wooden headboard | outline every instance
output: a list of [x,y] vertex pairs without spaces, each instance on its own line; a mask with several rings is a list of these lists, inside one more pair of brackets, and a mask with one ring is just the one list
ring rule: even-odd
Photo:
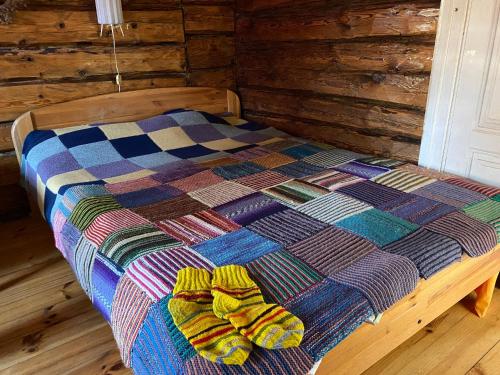
[[157,115],[169,110],[179,108],[186,108],[206,111],[214,114],[228,112],[239,118],[241,116],[240,103],[238,96],[231,90],[200,87],[177,87],[175,88],[167,88],[151,89],[101,95],[57,104],[39,108],[25,113],[15,120],[12,129],[12,137],[18,162],[21,162],[22,147],[27,134],[31,131],[37,129],[52,129],[101,122],[106,123],[135,121]]

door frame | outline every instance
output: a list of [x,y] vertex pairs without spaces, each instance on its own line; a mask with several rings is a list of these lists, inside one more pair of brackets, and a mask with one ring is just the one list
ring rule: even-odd
[[454,108],[458,84],[460,80],[459,72],[461,68],[465,39],[465,31],[468,26],[470,14],[471,0],[442,0],[440,10],[432,68],[425,115],[423,134],[419,158],[419,165],[425,167],[440,171],[444,171],[446,155],[452,128],[452,115]]

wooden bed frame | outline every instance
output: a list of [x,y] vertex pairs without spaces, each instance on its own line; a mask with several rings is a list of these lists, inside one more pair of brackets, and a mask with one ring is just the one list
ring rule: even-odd
[[[477,258],[464,257],[463,261],[455,264],[427,280],[421,280],[413,292],[384,313],[381,323],[375,325],[365,323],[324,357],[316,373],[320,375],[341,374],[360,374],[444,312],[477,288],[497,276],[500,269],[500,244],[487,255]],[[188,88],[184,87],[143,90],[104,95],[72,101],[35,109],[20,116],[15,122],[12,128],[12,136],[18,159],[20,161],[23,143],[26,136],[31,130],[58,128],[98,122],[116,122],[133,121],[159,114],[167,110],[178,108],[188,108],[207,111],[213,113],[231,112],[236,117],[240,117],[240,102],[237,95],[230,90],[209,88]]]

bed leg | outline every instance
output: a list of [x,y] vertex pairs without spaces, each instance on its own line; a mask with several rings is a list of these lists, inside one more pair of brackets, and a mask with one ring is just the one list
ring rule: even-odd
[[498,272],[497,274],[475,289],[477,295],[476,300],[474,306],[474,310],[477,315],[481,318],[485,316],[492,300],[493,295],[497,278],[498,276]]

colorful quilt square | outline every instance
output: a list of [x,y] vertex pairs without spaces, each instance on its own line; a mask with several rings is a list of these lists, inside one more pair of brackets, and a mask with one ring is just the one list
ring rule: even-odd
[[194,250],[218,266],[230,264],[238,264],[243,265],[255,259],[267,254],[281,249],[281,246],[277,243],[267,239],[245,228],[242,228],[236,231],[231,232],[215,238],[193,246]]
[[127,276],[152,300],[156,302],[169,294],[174,289],[178,271],[186,267],[203,268],[212,271],[214,267],[212,263],[198,254],[188,247],[178,247],[167,250],[151,253],[139,258],[132,262],[126,270]]
[[77,146],[107,140],[105,134],[97,127],[88,127],[81,130],[74,131],[59,135],[60,140],[67,148],[71,148]]
[[356,161],[352,161],[347,163],[339,165],[333,168],[336,170],[363,178],[370,179],[380,175],[388,172],[390,169],[383,167],[361,163]]
[[59,137],[53,136],[43,142],[43,144],[37,144],[27,150],[26,143],[23,149],[24,155],[29,155],[30,167],[36,170],[40,162],[49,157],[56,154],[66,151],[66,148],[60,140]]
[[293,207],[304,203],[318,197],[329,193],[329,191],[321,187],[299,180],[291,180],[269,188],[267,188],[262,190],[262,192],[278,200],[288,206]]
[[283,175],[277,172],[271,171],[265,171],[239,178],[234,181],[240,184],[246,186],[255,190],[261,190],[273,186],[277,185],[289,180],[289,177]]
[[127,160],[123,159],[122,160],[105,164],[95,166],[87,168],[87,171],[99,179],[107,179],[118,176],[125,175],[131,173],[136,172],[142,169],[142,168]]
[[92,276],[92,293],[93,299],[92,301],[94,306],[103,316],[107,322],[111,322],[111,316],[112,304],[118,283],[124,272],[122,268],[117,265],[109,259],[97,252],[93,265]]
[[330,149],[332,150],[322,151],[316,154],[305,157],[304,160],[309,163],[326,168],[334,167],[354,160],[361,156],[361,155],[350,151],[338,149]]
[[358,182],[365,180],[357,176],[352,175],[329,169],[309,177],[305,177],[304,180],[313,184],[329,189],[330,191],[334,191],[340,187],[349,185]]
[[186,159],[195,158],[215,153],[216,151],[208,148],[201,145],[192,146],[168,150],[168,153],[182,159]]
[[404,165],[406,162],[398,160],[388,158],[378,157],[367,157],[359,159],[356,161],[366,164],[375,165],[393,169],[394,168]]
[[436,181],[436,179],[402,170],[393,170],[385,174],[373,178],[374,182],[400,190],[406,192],[410,192],[424,186]]
[[230,180],[264,171],[265,169],[257,164],[247,161],[235,164],[222,166],[213,168],[213,172],[227,180]]
[[192,198],[188,195],[184,194],[164,202],[160,202],[141,207],[134,208],[131,210],[152,222],[158,222],[164,220],[173,219],[196,212],[205,210],[209,208],[208,206],[195,199]]
[[153,179],[162,183],[173,181],[187,177],[202,171],[206,169],[204,167],[189,160],[181,160],[172,162],[165,165],[153,168],[151,169],[159,172],[152,176]]
[[41,161],[38,165],[40,171],[38,175],[41,179],[45,184],[52,176],[59,175],[69,172],[79,170],[81,167],[69,151],[63,151],[63,152],[50,156]]
[[487,199],[487,196],[475,191],[469,190],[465,188],[442,181],[437,181],[413,191],[412,193],[423,197],[449,205],[458,208],[462,208],[467,205]]
[[286,155],[298,160],[318,153],[324,151],[324,150],[320,148],[310,144],[301,144],[303,145],[292,146],[294,147],[287,148],[281,151],[282,154]]
[[190,192],[202,189],[207,187],[224,181],[224,178],[217,175],[210,170],[206,170],[195,174],[194,175],[177,180],[169,182],[169,186],[170,185],[176,188],[185,192]]
[[122,160],[123,158],[116,150],[109,140],[82,145],[71,148],[70,151],[73,156],[83,168],[87,168],[99,165],[106,164]]
[[176,218],[176,219],[161,221],[156,224],[159,228],[170,236],[178,240],[187,245],[193,245],[209,239],[217,237],[229,232],[237,230],[242,226],[212,210],[206,210]]
[[496,229],[498,240],[500,243],[500,199],[496,200],[494,196],[493,199],[489,199],[467,206],[463,209],[464,213],[478,220],[482,221],[491,225]]
[[108,139],[115,139],[125,137],[140,135],[144,134],[144,132],[139,126],[136,122],[126,122],[124,123],[106,124],[99,127],[101,131],[105,134]]
[[363,181],[341,187],[336,190],[337,192],[348,195],[352,197],[367,203],[377,208],[388,204],[404,197],[406,193],[369,181]]
[[457,208],[413,194],[408,194],[379,207],[379,209],[390,212],[391,214],[416,224],[423,225],[428,223],[456,210]]
[[235,199],[240,198],[255,192],[254,190],[250,188],[232,181],[225,181],[206,188],[187,193],[193,198],[199,201],[209,207],[215,207],[231,201]]
[[306,238],[308,238],[326,228],[328,225],[324,223],[303,214],[292,209],[277,213],[254,222],[246,227],[256,233],[257,233],[285,246],[289,246]]
[[366,238],[381,247],[397,240],[417,230],[419,226],[399,218],[386,212],[375,209],[371,209],[346,218],[336,223],[340,227],[348,230],[361,236]]
[[304,336],[300,347],[312,356],[314,361],[318,361],[328,352],[368,319],[374,312],[368,300],[356,289],[339,283],[329,279],[325,280],[309,289],[288,302],[284,307],[304,322],[305,329]]
[[500,193],[500,188],[486,185],[464,178],[455,176],[445,179],[445,182],[471,190],[487,196],[492,197]]
[[106,256],[121,267],[126,269],[130,263],[139,258],[148,254],[180,246],[180,242],[168,236],[153,225],[147,224],[117,230],[107,237],[101,246],[99,252]]
[[122,208],[118,203],[114,197],[110,195],[104,196],[93,196],[81,199],[72,211],[69,220],[75,227],[82,231],[88,228],[88,227],[96,217],[103,213],[115,210],[118,210]]
[[182,160],[166,152],[159,152],[151,154],[138,156],[127,159],[133,163],[143,168],[153,168],[177,161]]
[[233,154],[233,157],[242,161],[253,160],[268,155],[272,152],[260,146],[255,146],[257,147],[253,147],[239,151]]
[[245,226],[259,219],[287,209],[288,208],[270,197],[257,192],[221,205],[214,208],[218,213],[239,224]]
[[286,251],[276,251],[259,258],[246,265],[252,278],[257,281],[265,296],[272,301],[279,304],[285,303],[290,299],[323,280],[324,278],[313,269]]
[[374,244],[367,240],[354,234],[335,227],[327,227],[319,232],[296,243],[286,247],[286,250],[298,258],[302,260],[324,275],[331,276],[349,266],[359,259],[378,248]]
[[92,300],[92,272],[94,260],[97,252],[97,247],[83,236],[82,236],[76,246],[75,250],[74,259],[71,263],[82,288],[89,297]]
[[411,260],[419,270],[420,276],[426,279],[455,262],[460,261],[462,253],[462,249],[459,243],[449,237],[421,228],[415,232],[382,248],[383,251],[403,256]]
[[301,160],[291,163],[272,169],[278,172],[288,176],[292,178],[300,178],[314,174],[319,173],[325,169],[322,167],[307,163],[307,162]]
[[295,159],[287,155],[280,153],[273,152],[273,153],[253,159],[252,161],[257,164],[262,166],[262,167],[270,169],[279,167],[284,165],[295,162]]
[[138,136],[133,136],[121,138],[110,140],[114,148],[125,158],[130,158],[142,155],[151,154],[156,153],[162,151],[151,139],[148,135],[140,135]]
[[295,140],[279,138],[277,138],[276,142],[272,142],[264,145],[263,147],[271,151],[278,152],[279,152],[284,149],[288,148],[302,144],[302,143]]

